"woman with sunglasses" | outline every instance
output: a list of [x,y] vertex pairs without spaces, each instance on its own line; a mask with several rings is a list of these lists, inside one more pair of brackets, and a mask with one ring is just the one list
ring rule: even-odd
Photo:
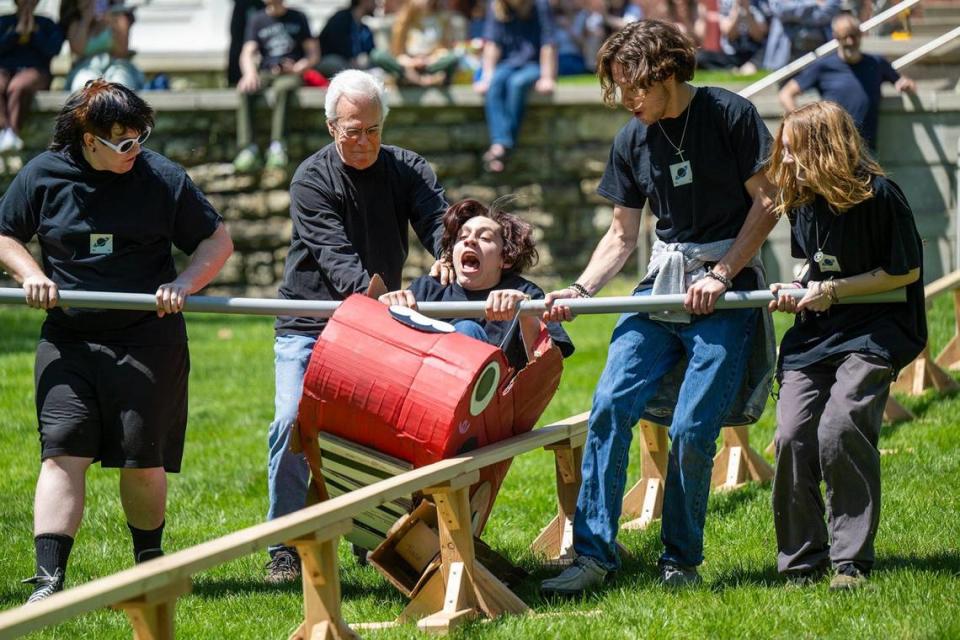
[[[91,463],[120,468],[120,497],[132,536],[136,563],[162,555],[167,472],[179,472],[186,424],[189,361],[185,324],[181,313],[185,299],[211,281],[232,251],[232,243],[222,220],[181,167],[144,147],[154,121],[152,109],[130,89],[99,79],[69,97],[57,119],[52,145],[23,168],[0,201],[0,263],[23,287],[28,306],[47,310],[36,355],[36,400],[42,463],[36,489],[34,520],[36,571],[30,603],[62,590],[68,557],[83,513],[85,473]],[[156,312],[58,307],[60,289],[156,294]],[[173,246],[192,256],[186,268],[177,275],[172,254]],[[25,245],[36,236],[43,260],[38,265]]]

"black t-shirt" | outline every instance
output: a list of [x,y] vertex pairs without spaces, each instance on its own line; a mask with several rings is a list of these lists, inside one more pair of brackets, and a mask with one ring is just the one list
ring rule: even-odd
[[[640,210],[649,199],[652,212],[658,219],[656,230],[658,238],[667,243],[680,242],[705,243],[735,238],[744,224],[752,199],[744,186],[747,180],[764,169],[771,145],[772,137],[753,104],[728,90],[712,87],[700,87],[687,109],[675,118],[663,119],[649,127],[634,117],[624,126],[615,138],[605,172],[597,192],[617,205]],[[681,162],[673,145],[681,147],[692,181],[675,186],[671,166]],[[749,289],[757,287],[752,271],[744,269],[734,280],[734,289]],[[690,175],[683,175],[677,183],[687,182]]]
[[288,8],[282,16],[271,16],[264,10],[253,15],[248,23],[245,37],[245,41],[256,41],[261,58],[260,69],[265,70],[279,65],[285,60],[297,61],[305,57],[304,42],[311,36],[307,17],[302,12]]
[[[890,180],[881,176],[873,179],[873,197],[837,216],[819,195],[812,204],[795,210],[792,215],[792,253],[794,257],[807,259],[810,265],[808,280],[852,277],[880,267],[890,275],[904,275],[916,268],[922,268],[922,243],[916,228],[912,212],[900,188]],[[780,348],[781,367],[789,370],[800,369],[829,357],[850,352],[870,353],[886,358],[897,370],[906,365],[920,353],[927,340],[923,284],[922,277],[907,287],[906,303],[855,304],[836,304],[824,313],[807,312],[797,315],[794,326],[784,336]],[[820,266],[810,258],[820,249],[827,256],[836,257],[840,271],[821,271]]]
[[[222,219],[180,166],[145,148],[138,156],[131,170],[123,174],[94,170],[81,156],[65,151],[45,151],[33,159],[18,174],[0,202],[0,233],[26,243],[37,235],[42,254],[42,266],[45,273],[62,290],[93,290],[130,293],[155,293],[158,287],[177,278],[171,246],[189,254],[214,232]],[[126,345],[166,345],[186,343],[185,323],[180,313],[158,318],[155,312],[59,308],[49,309],[41,334],[46,340],[81,341]]]
[[372,31],[363,23],[355,20],[351,9],[347,8],[334,13],[321,31],[319,38],[322,56],[334,55],[339,56],[346,60],[352,60],[361,54],[368,53],[374,49],[374,41]]
[[[442,217],[447,205],[443,192],[431,167],[420,155],[398,147],[383,145],[375,164],[362,171],[344,165],[332,142],[304,161],[294,175],[290,190],[293,231],[279,295],[283,298],[309,300],[341,300],[353,293],[365,291],[373,274],[379,274],[390,290],[400,289],[403,265],[408,253],[408,225],[414,229],[422,245],[435,256],[439,256],[442,233]],[[276,335],[319,335],[326,323],[326,319],[282,316],[276,322]]]
[[894,83],[901,77],[888,60],[878,56],[863,53],[862,59],[855,64],[845,63],[835,52],[816,61],[796,76],[796,80],[802,92],[813,88],[817,89],[823,99],[838,103],[850,114],[869,146],[875,150],[877,136],[882,82]]
[[[466,290],[458,284],[442,285],[435,277],[423,276],[413,281],[409,288],[418,302],[443,302],[486,301],[491,291],[505,289],[514,289],[526,294],[533,299],[544,299],[544,292],[537,285],[516,274],[505,275],[497,285],[489,289],[472,291]],[[528,363],[519,327],[504,351],[511,366],[518,370]],[[550,336],[565,358],[573,354],[574,348],[572,341],[559,322],[551,322],[546,325]],[[498,346],[502,343],[512,321],[489,321],[485,319],[476,319],[487,334],[489,343]],[[456,320],[451,318],[446,321]]]

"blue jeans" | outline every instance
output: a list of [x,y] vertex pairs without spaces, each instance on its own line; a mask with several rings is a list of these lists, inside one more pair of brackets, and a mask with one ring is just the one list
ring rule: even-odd
[[491,144],[500,144],[509,149],[515,146],[518,132],[524,115],[528,91],[540,76],[540,65],[532,62],[520,67],[514,67],[503,64],[496,66],[485,101],[485,110]]
[[717,438],[735,393],[742,381],[757,310],[718,310],[711,315],[695,317],[690,324],[657,322],[644,313],[622,315],[614,331],[608,353],[608,359],[594,395],[582,465],[583,478],[574,521],[574,543],[577,554],[589,556],[611,571],[619,566],[616,544],[632,430],[665,374],[670,371],[684,354],[689,358],[669,433],[671,444],[662,515],[661,538],[665,548],[661,560],[693,568],[703,561],[703,528]]
[[481,325],[475,321],[471,320],[460,320],[453,324],[456,332],[476,339],[485,342],[490,342],[487,333]]
[[[309,477],[309,469],[303,454],[293,454],[289,448],[292,427],[296,420],[303,387],[303,379],[317,338],[309,336],[288,335],[275,338],[275,417],[268,430],[268,488],[269,506],[267,518],[271,520],[304,508]],[[284,546],[274,545],[269,548],[271,554]]]

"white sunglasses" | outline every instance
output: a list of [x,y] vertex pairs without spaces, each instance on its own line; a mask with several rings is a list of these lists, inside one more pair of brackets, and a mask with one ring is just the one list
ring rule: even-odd
[[115,152],[119,154],[126,154],[133,150],[134,144],[142,146],[149,137],[153,129],[148,128],[137,137],[125,139],[115,144],[99,136],[94,135],[96,139]]

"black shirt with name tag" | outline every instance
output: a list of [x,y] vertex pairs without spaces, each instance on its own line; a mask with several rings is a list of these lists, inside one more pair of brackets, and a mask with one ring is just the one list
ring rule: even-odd
[[[366,291],[373,274],[379,274],[390,291],[400,289],[403,266],[409,251],[408,230],[412,227],[423,247],[438,257],[443,229],[442,219],[447,206],[444,193],[430,165],[415,152],[389,145],[382,145],[377,160],[367,169],[359,170],[344,164],[332,142],[302,162],[292,179],[290,193],[293,230],[279,294],[284,299],[307,300],[342,300],[354,293]],[[328,321],[322,318],[279,316],[275,326],[276,335],[319,336]]]
[[[413,281],[409,288],[418,302],[449,302],[486,301],[493,290],[513,289],[529,295],[531,299],[542,299],[546,296],[539,286],[517,274],[509,273],[504,275],[499,283],[492,288],[481,290],[467,290],[455,282],[449,285],[442,285],[436,277],[422,276]],[[503,350],[510,364],[516,370],[523,368],[528,362],[519,327]],[[512,321],[489,321],[483,318],[474,319],[486,332],[490,344],[500,346],[506,337]],[[565,359],[574,353],[574,347],[572,341],[560,323],[551,322],[546,325],[551,338]],[[453,322],[457,319],[447,318],[447,322]]]
[[[76,290],[155,294],[159,286],[177,278],[172,250],[173,246],[188,254],[214,233],[222,219],[179,165],[145,148],[126,174],[94,170],[81,155],[63,151],[45,151],[26,164],[0,200],[0,234],[27,243],[36,235],[40,247],[43,272],[63,291]],[[186,343],[185,323],[181,314],[168,314],[159,319],[155,311],[130,311],[57,307],[49,310],[40,335],[50,341],[83,341],[143,347]]]
[[[598,188],[598,194],[618,205],[639,210],[649,201],[652,212],[657,217],[656,234],[665,243],[705,243],[736,238],[745,221],[753,200],[744,185],[751,177],[764,170],[772,140],[766,125],[751,102],[729,91],[713,87],[699,87],[689,106],[676,117],[663,119],[649,126],[634,117],[624,126],[615,138],[604,175]],[[755,289],[757,282],[752,271],[744,268],[734,280],[734,290]],[[684,166],[674,144],[682,148]]]
[[[852,277],[880,268],[890,275],[904,275],[917,268],[923,269],[922,245],[909,204],[898,185],[882,175],[873,179],[874,196],[837,216],[820,195],[811,204],[794,210],[791,215],[792,256],[808,260],[809,268],[803,282]],[[780,345],[781,368],[789,370],[801,369],[832,356],[851,352],[870,353],[885,358],[898,371],[919,355],[927,340],[922,271],[921,278],[906,287],[906,303],[843,304],[843,300],[821,313],[807,311],[798,315],[792,328],[787,331]],[[823,255],[819,263],[812,259],[819,250]]]

